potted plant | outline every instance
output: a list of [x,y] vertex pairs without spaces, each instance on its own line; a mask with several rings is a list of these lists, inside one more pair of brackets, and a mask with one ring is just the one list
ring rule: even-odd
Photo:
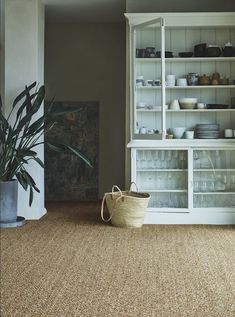
[[1,102],[0,105],[0,227],[11,227],[21,225],[24,221],[21,216],[17,218],[17,204],[18,182],[25,190],[29,190],[29,205],[32,205],[34,191],[40,192],[33,178],[26,169],[30,161],[34,161],[44,169],[44,164],[38,156],[36,150],[37,146],[44,144],[54,151],[68,153],[76,156],[84,161],[88,166],[92,167],[90,160],[75,146],[67,144],[51,144],[43,140],[42,136],[47,130],[52,128],[55,123],[55,117],[70,112],[78,111],[78,108],[59,109],[55,107],[52,101],[44,114],[38,117],[38,113],[45,96],[45,89],[43,85],[38,89],[36,89],[36,81],[23,90],[14,100],[10,113],[6,118],[3,114]]

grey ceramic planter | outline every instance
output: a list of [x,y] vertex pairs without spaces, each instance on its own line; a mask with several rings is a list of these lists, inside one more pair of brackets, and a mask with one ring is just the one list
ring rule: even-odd
[[22,217],[17,217],[17,211],[18,189],[18,183],[17,179],[12,181],[4,182],[0,182],[0,227],[15,227],[23,225],[25,223],[25,219]]

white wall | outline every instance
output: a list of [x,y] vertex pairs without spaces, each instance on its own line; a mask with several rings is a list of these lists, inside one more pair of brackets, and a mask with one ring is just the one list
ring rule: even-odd
[[47,92],[47,100],[53,96],[60,101],[99,101],[100,105],[99,134],[99,192],[102,197],[103,192],[110,191],[112,185],[117,184],[123,188],[124,184],[125,167],[124,163],[125,157],[125,52],[125,24],[111,23],[106,24],[102,23],[92,24],[53,23],[46,24],[45,43],[45,84]]
[[[39,84],[43,84],[44,70],[44,7],[40,0],[2,0],[1,3],[6,5],[1,7],[1,15],[4,16],[4,28],[0,31],[3,32],[0,40],[4,39],[2,46],[2,53],[4,67],[1,72],[1,91],[3,95],[3,99],[4,109],[6,114],[10,112],[14,98],[23,90],[25,86],[37,81]],[[32,207],[29,207],[28,193],[19,186],[18,214],[28,219],[38,219],[45,213],[44,202],[44,170],[37,164],[31,163],[28,170],[34,179],[41,192],[40,195],[36,193]],[[43,161],[44,151],[43,145],[37,148],[38,155]],[[40,110],[38,116],[43,114],[43,109]]]

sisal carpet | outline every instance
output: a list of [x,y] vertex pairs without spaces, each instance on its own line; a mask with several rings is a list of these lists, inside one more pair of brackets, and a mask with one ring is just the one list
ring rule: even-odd
[[29,221],[24,227],[16,229],[5,229],[1,231],[1,317],[143,317],[235,317],[235,226],[169,225],[146,225],[139,229],[121,229],[102,223],[99,218],[99,203],[64,203],[56,204],[51,202],[48,206],[49,213],[39,221]]

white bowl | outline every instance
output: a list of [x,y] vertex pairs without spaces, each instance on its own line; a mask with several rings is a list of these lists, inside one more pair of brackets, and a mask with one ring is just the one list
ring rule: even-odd
[[196,106],[197,102],[197,98],[183,98],[179,99],[179,102],[182,109],[194,109]]
[[174,136],[174,138],[179,139],[181,139],[183,136],[186,129],[185,127],[174,127],[176,128],[171,128],[171,131]]

